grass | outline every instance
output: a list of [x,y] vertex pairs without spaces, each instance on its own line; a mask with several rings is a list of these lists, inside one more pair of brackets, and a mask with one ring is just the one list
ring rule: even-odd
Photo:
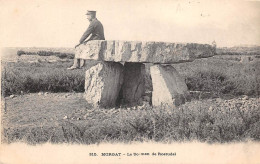
[[[215,96],[219,97],[224,94],[239,95],[243,95],[258,96],[260,93],[259,62],[254,62],[246,65],[239,62],[228,61],[213,59],[209,60],[198,60],[191,63],[184,63],[173,65],[184,77],[189,90],[194,91],[203,91],[215,93]],[[15,63],[8,63],[2,71],[2,95],[7,96],[12,94],[29,93],[44,91],[51,92],[84,92],[84,80],[85,70],[96,63],[93,61],[88,63],[85,69],[81,69],[69,71],[65,68],[71,67],[73,60],[69,62],[63,62],[61,61],[53,63],[44,62],[32,63],[25,63],[21,62]],[[150,79],[147,75],[146,79]]]
[[[252,140],[260,141],[260,112],[257,98],[249,98],[254,100],[254,104],[240,99],[229,102],[229,100],[222,100],[218,103],[215,99],[195,100],[186,103],[175,109],[166,107],[154,108],[147,106],[136,108],[102,109],[94,109],[89,107],[83,99],[75,98],[75,100],[49,96],[43,97],[37,97],[37,94],[27,94],[19,96],[21,93],[30,93],[43,91],[48,92],[84,92],[84,78],[85,70],[95,64],[95,62],[89,62],[86,68],[69,71],[66,68],[72,65],[72,60],[68,62],[59,61],[54,63],[43,62],[31,63],[16,62],[18,63],[7,63],[2,71],[1,86],[2,84],[2,95],[7,96],[13,94],[17,94],[18,96],[12,99],[6,96],[7,112],[2,111],[4,124],[2,134],[2,141],[8,143],[18,141],[25,141],[26,143],[35,144],[48,142],[57,143],[78,143],[91,144],[105,142],[124,142],[141,141],[172,142],[177,141],[182,142],[196,140],[203,142],[218,143]],[[259,97],[260,90],[259,87],[259,62],[251,62],[246,64],[235,61],[227,61],[219,59],[200,59],[190,63],[184,63],[173,65],[184,77],[189,90],[210,92],[216,97],[222,97],[223,95],[230,94],[234,96],[245,95],[249,95],[253,97]],[[62,119],[65,115],[69,119]]]
[[[213,99],[209,104],[209,100],[201,101],[193,101],[185,104],[175,109],[167,108],[169,107],[154,108],[147,106],[136,108],[102,109],[86,108],[75,106],[61,111],[57,108],[47,109],[43,115],[40,108],[34,109],[30,109],[23,108],[15,116],[11,114],[18,111],[8,111],[11,118],[22,116],[22,111],[27,114],[23,116],[23,121],[19,123],[19,126],[14,126],[9,122],[10,127],[5,127],[3,131],[3,142],[8,142],[23,141],[30,144],[36,144],[48,142],[57,143],[73,143],[94,144],[104,142],[119,142],[130,143],[134,141],[151,141],[167,143],[173,142],[198,141],[212,143],[221,143],[251,140],[260,141],[260,114],[256,99],[252,104],[241,104],[238,100],[237,102],[225,103],[225,101],[217,102]],[[66,114],[69,118],[64,120],[61,113]],[[57,119],[50,121],[54,115],[59,117]],[[33,117],[26,116],[33,112]],[[30,119],[30,121],[25,121],[25,119]]]
[[[31,93],[43,91],[54,92],[73,92],[71,91],[80,92],[84,92],[85,73],[84,69],[80,69],[69,71],[66,69],[73,64],[73,60],[69,62],[63,62],[49,63],[45,62],[33,63],[22,63],[24,62],[16,63],[8,63],[2,71],[2,95],[8,96],[9,95],[14,94],[27,93]],[[95,63],[89,63],[85,69],[86,69]]]
[[250,46],[252,47],[243,46],[245,47],[241,46],[237,46],[233,47],[228,47],[230,48],[224,47],[220,47],[216,49],[218,50],[216,50],[218,55],[258,55],[259,57],[260,51],[260,46]]
[[247,63],[242,63],[235,61],[219,59],[210,58],[208,59],[200,59],[190,63],[182,63],[174,65],[178,72],[183,75],[186,81],[187,87],[188,85],[189,90],[195,90],[211,92],[213,94],[219,97],[224,94],[230,94],[235,96],[244,95],[254,96],[258,97],[260,93],[260,85],[259,87],[260,81],[260,62],[256,61]]

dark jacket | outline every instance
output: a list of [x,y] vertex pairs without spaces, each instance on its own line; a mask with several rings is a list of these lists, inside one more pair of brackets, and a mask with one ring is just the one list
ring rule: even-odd
[[82,36],[79,42],[80,42],[80,44],[84,42],[85,40],[86,39],[87,39],[90,34],[92,34],[90,38],[86,41],[93,40],[105,40],[104,31],[103,26],[100,21],[95,18],[96,19],[93,19],[90,23],[89,27],[88,28]]

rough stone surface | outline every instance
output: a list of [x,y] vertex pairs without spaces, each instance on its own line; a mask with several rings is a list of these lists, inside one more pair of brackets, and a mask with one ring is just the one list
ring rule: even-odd
[[101,62],[87,70],[85,75],[85,99],[86,99],[88,103],[92,104],[95,106],[105,107],[110,107],[115,106],[117,98],[119,94],[120,89],[123,82],[123,68],[122,64],[118,63],[110,62]]
[[132,105],[137,105],[139,101],[142,97],[144,95],[145,79],[145,65],[141,63],[128,63],[128,62],[124,64],[124,80],[121,91],[120,96],[120,97],[122,100],[122,102],[120,103]]
[[153,87],[152,98],[152,105],[155,106],[167,105],[168,106],[175,107],[185,102],[185,100],[189,99],[189,94],[187,86],[184,80],[176,70],[175,68],[170,65],[162,66],[164,65],[154,65],[150,67],[152,80]]
[[76,48],[75,53],[75,57],[78,58],[88,60],[99,60],[103,61],[124,62],[130,62],[153,63],[179,63],[183,62],[192,61],[198,58],[202,58],[214,56],[216,51],[215,47],[213,47],[207,44],[185,43],[178,43],[158,42],[124,41],[119,41],[93,40],[81,45]]

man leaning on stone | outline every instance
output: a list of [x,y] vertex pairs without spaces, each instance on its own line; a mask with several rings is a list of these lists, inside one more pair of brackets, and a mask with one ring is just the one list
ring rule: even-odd
[[[76,45],[75,48],[81,44],[85,43],[91,40],[105,40],[104,33],[104,31],[103,26],[99,20],[97,20],[96,15],[96,11],[90,11],[88,10],[86,14],[87,16],[87,18],[90,22],[88,29],[85,31],[81,38],[79,42],[80,43]],[[80,59],[79,59],[75,57],[74,60],[74,65],[67,69],[70,70],[75,69],[84,66],[85,62],[85,60],[83,60],[83,64],[81,66],[80,61]],[[90,37],[88,40],[87,38],[90,36]]]

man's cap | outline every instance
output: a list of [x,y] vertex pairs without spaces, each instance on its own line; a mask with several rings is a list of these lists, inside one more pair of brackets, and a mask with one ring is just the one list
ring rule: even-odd
[[87,15],[94,15],[95,16],[96,15],[96,11],[91,10],[87,10],[86,16]]

